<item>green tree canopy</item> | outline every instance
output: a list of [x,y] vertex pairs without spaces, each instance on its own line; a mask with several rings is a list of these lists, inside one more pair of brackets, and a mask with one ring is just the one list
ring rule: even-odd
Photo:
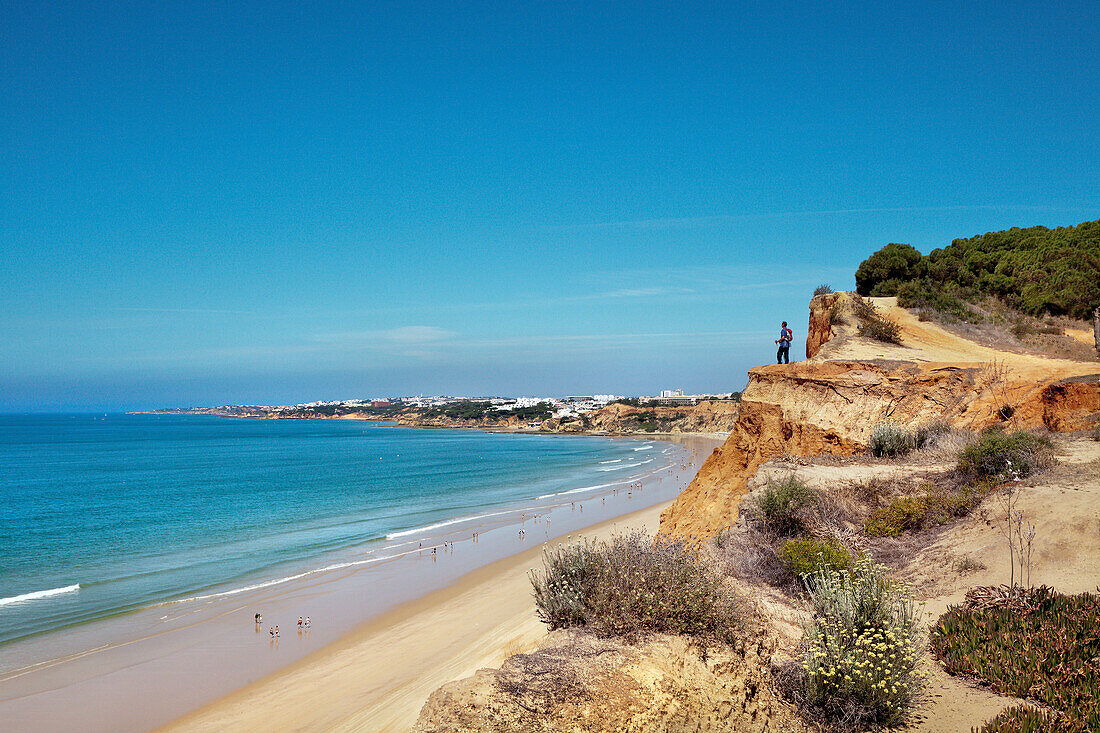
[[855,276],[858,292],[863,295],[885,296],[918,290],[928,292],[941,291],[970,300],[987,295],[998,297],[1009,305],[1032,315],[1066,315],[1085,320],[1100,303],[1100,220],[1074,226],[1051,229],[1044,227],[1017,228],[960,239],[923,257],[910,245],[888,244],[861,264]]
[[890,243],[872,255],[860,265],[855,275],[857,290],[860,295],[887,296],[895,295],[899,284],[919,277],[922,254],[909,244]]

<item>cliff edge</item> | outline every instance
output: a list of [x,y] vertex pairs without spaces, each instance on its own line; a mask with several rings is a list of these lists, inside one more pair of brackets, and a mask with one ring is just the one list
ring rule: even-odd
[[751,368],[738,415],[728,440],[711,455],[692,482],[661,516],[661,534],[703,540],[736,523],[746,484],[761,464],[777,456],[848,455],[865,451],[874,425],[886,419],[910,426],[944,420],[957,427],[978,430],[1001,422],[1011,427],[1067,432],[1086,429],[1100,420],[1100,362],[1068,360],[1002,351],[969,341],[898,307],[894,298],[869,299],[881,316],[897,324],[900,343],[886,343],[862,334],[867,314],[856,295],[832,292],[811,299],[805,361],[786,365],[771,365]]

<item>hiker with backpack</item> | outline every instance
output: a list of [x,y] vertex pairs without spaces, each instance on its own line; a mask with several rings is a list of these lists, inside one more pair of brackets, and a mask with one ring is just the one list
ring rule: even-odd
[[779,338],[774,342],[778,344],[777,359],[777,363],[782,364],[786,363],[789,364],[789,350],[791,342],[793,339],[793,331],[788,326],[785,320],[782,324]]

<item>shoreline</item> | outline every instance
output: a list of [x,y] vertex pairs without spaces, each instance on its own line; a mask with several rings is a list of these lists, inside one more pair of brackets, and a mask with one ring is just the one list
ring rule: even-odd
[[[548,633],[545,626],[536,618],[527,573],[541,565],[542,553],[550,543],[542,544],[469,572],[450,585],[403,604],[367,622],[338,641],[297,662],[157,729],[161,733],[225,730],[329,730],[406,731],[414,724],[420,709],[430,693],[447,682],[473,674],[479,668],[499,665],[508,656],[531,649]],[[614,534],[637,529],[655,534],[661,512],[672,503],[667,501],[590,526],[577,534],[586,538],[604,539]]]
[[613,432],[598,430],[566,431],[544,430],[540,428],[526,428],[502,426],[457,424],[443,425],[403,423],[394,418],[362,416],[357,414],[328,416],[312,415],[308,417],[264,415],[237,415],[225,413],[202,412],[138,411],[122,413],[128,415],[190,415],[218,417],[247,420],[336,420],[391,423],[393,427],[408,429],[441,430],[473,430],[490,433],[518,434],[525,435],[599,437],[664,440],[670,438],[704,438],[724,441],[732,433],[728,431],[646,432]]
[[[28,666],[0,678],[0,715],[17,727],[39,730],[142,731],[164,725],[269,675],[274,675],[332,647],[374,620],[386,618],[397,609],[445,589],[482,568],[522,555],[532,547],[639,511],[630,505],[645,507],[671,502],[720,440],[675,436],[665,442],[651,436],[668,458],[642,476],[626,476],[606,484],[544,496],[513,507],[490,520],[482,516],[459,517],[445,527],[418,527],[416,536],[388,538],[386,549],[404,548],[399,553],[361,561],[375,552],[368,547],[360,548],[354,562],[339,564],[283,582],[250,586],[244,592],[192,598],[181,603],[155,606],[67,632],[66,650],[39,656]],[[294,618],[311,613],[313,628],[293,639]],[[264,631],[271,623],[282,624],[283,638],[268,645]],[[252,613],[262,610],[266,624],[253,632]],[[529,602],[529,591],[521,590],[518,597]],[[478,543],[471,542],[470,530],[478,531]],[[430,549],[450,547],[437,557]],[[638,483],[631,496],[627,483]]]

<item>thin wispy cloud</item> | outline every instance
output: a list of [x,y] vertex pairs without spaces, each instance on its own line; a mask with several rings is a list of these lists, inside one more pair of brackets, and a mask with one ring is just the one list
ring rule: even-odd
[[1089,207],[1058,207],[1025,204],[1001,205],[959,205],[900,207],[865,207],[807,210],[791,210],[771,212],[759,212],[683,217],[672,217],[566,224],[547,227],[550,231],[580,231],[613,230],[657,231],[715,227],[731,225],[738,222],[757,219],[817,216],[837,216],[884,213],[943,213],[977,211],[1026,211],[1039,212],[1072,211],[1091,212]]
[[434,343],[454,338],[458,333],[434,326],[416,325],[377,330],[321,334],[314,336],[315,340],[326,343],[368,343],[372,342],[404,345]]
[[112,312],[131,313],[185,314],[222,315],[255,315],[252,311],[243,310],[200,308],[181,307],[175,308],[145,307],[116,307],[105,309]]

